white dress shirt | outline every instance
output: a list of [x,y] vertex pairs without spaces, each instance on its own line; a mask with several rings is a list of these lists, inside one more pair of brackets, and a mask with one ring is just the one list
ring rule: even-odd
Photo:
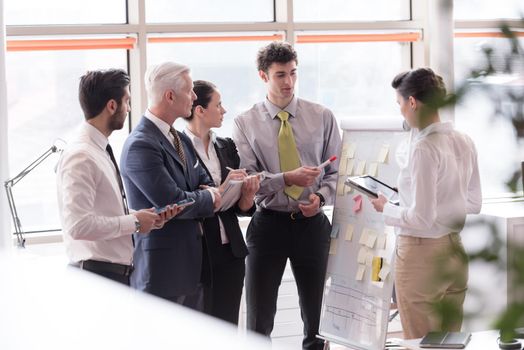
[[482,201],[481,187],[477,159],[477,154],[473,141],[466,135],[454,130],[452,122],[437,122],[421,130],[414,138],[409,151],[410,155],[406,165],[401,168],[398,181],[398,186],[400,201],[400,207],[388,203],[384,206],[385,224],[400,227],[399,234],[427,238],[438,238],[452,232],[460,232],[464,225],[466,215],[480,212]]
[[116,170],[106,150],[108,139],[96,128],[86,122],[81,127],[76,138],[65,149],[60,159],[57,172],[57,189],[59,209],[66,252],[71,262],[76,262],[89,259],[130,265],[132,261],[133,247],[131,235],[135,230],[135,216],[131,214],[125,215],[122,197],[117,178]]
[[[219,187],[222,181],[221,168],[220,162],[214,146],[216,135],[213,131],[209,130],[211,141],[208,146],[206,152],[205,146],[201,139],[195,135],[187,128],[185,128],[184,132],[190,139],[197,153],[204,164],[211,174],[211,176],[215,184],[215,186]],[[220,217],[218,217],[220,229],[221,240],[222,244],[226,244],[230,242],[229,241],[225,231],[225,228]]]

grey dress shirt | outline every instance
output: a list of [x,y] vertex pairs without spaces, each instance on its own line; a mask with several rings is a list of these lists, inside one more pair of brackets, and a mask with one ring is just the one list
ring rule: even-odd
[[[241,160],[240,167],[246,169],[249,173],[264,172],[265,177],[255,198],[256,204],[264,208],[287,212],[299,210],[298,206],[299,202],[309,203],[308,197],[311,193],[320,192],[326,200],[326,204],[332,204],[336,187],[337,179],[338,159],[323,169],[322,173],[316,180],[315,184],[305,189],[297,201],[287,196],[284,192],[285,182],[281,171],[278,150],[278,135],[281,123],[280,119],[275,115],[282,110],[267,100],[256,104],[252,108],[236,117],[233,128],[233,138],[237,146]],[[300,159],[302,166],[317,166],[334,155],[340,156],[341,141],[340,132],[335,117],[330,110],[318,104],[294,97],[288,106],[283,109],[290,114],[289,121],[292,127]]]

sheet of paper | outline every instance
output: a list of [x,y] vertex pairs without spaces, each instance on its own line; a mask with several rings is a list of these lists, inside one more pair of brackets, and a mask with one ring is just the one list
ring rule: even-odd
[[340,229],[340,225],[336,223],[332,225],[331,236],[332,239],[337,238],[338,238],[339,231]]
[[358,253],[357,258],[357,262],[360,264],[365,264],[368,253],[368,249],[364,246],[361,246],[361,247]]
[[377,238],[376,248],[379,249],[385,249],[386,245],[387,237],[388,236],[384,234],[380,234]]
[[354,229],[354,225],[350,224],[349,223],[346,228],[345,240],[350,241],[352,240]]
[[336,255],[338,247],[338,239],[331,239],[329,254],[330,255]]
[[359,194],[353,197],[354,204],[352,210],[355,213],[357,213],[361,211],[362,205],[362,195]]
[[354,160],[352,159],[347,159],[346,170],[346,175],[348,175],[348,176],[353,174],[354,162]]
[[368,168],[368,174],[375,177],[378,175],[378,163],[376,162],[370,162]]
[[359,264],[358,267],[355,278],[357,281],[361,281],[363,279],[366,267],[365,265]]
[[360,160],[357,165],[355,172],[355,175],[363,175],[365,171],[366,161],[364,160]]
[[390,266],[386,264],[384,264],[381,269],[379,273],[379,276],[382,281],[386,281],[385,280],[389,274],[391,270]]
[[224,190],[224,191],[221,195],[221,205],[218,211],[224,211],[232,207],[240,198],[243,181],[239,180],[230,180]]
[[350,143],[348,144],[347,153],[347,157],[350,158],[354,158],[357,146],[355,143]]
[[383,144],[379,151],[377,161],[381,163],[388,163],[388,157],[390,146],[387,144]]

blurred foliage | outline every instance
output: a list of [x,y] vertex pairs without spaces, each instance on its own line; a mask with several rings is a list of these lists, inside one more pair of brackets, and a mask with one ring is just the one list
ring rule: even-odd
[[[457,86],[455,92],[449,95],[443,100],[437,102],[440,107],[453,106],[458,103],[472,89],[480,89],[490,97],[496,107],[494,118],[503,118],[512,124],[517,141],[522,141],[524,137],[524,50],[518,39],[517,33],[512,30],[507,23],[501,23],[500,32],[504,38],[508,40],[510,50],[506,53],[496,52],[495,48],[486,45],[482,47],[482,54],[485,58],[483,66],[474,68],[470,72],[470,77],[464,84]],[[515,328],[524,326],[524,247],[513,244],[507,247],[506,241],[502,240],[495,223],[479,218],[468,226],[489,231],[489,242],[477,251],[468,252],[468,258],[471,262],[478,261],[489,263],[501,271],[507,271],[508,283],[508,304],[506,310],[501,313],[492,325],[501,331],[501,341],[509,341],[515,337]],[[461,317],[460,311],[456,305],[440,301],[434,304],[434,309],[442,316],[442,328],[446,329]],[[507,188],[516,193],[518,181],[522,181],[522,168],[519,164],[517,169],[510,175],[506,182]],[[494,83],[493,79],[500,76],[515,77],[512,84]],[[441,264],[438,270],[441,278],[449,278],[448,273],[454,273]],[[469,289],[468,295],[476,295],[476,291]],[[461,254],[461,251],[454,251],[449,254]],[[524,17],[519,20],[524,28]],[[474,315],[467,315],[464,317],[474,317]]]

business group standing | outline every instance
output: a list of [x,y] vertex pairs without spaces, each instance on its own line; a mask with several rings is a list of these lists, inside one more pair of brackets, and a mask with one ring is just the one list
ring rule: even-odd
[[255,211],[254,196],[259,188],[259,180],[257,175],[247,176],[245,169],[238,169],[240,161],[235,144],[231,138],[218,137],[211,129],[221,127],[226,111],[222,104],[220,93],[214,84],[206,81],[199,80],[194,82],[193,89],[197,97],[193,104],[191,116],[187,119],[188,123],[184,133],[190,138],[200,161],[207,173],[213,180],[216,187],[227,186],[230,181],[242,181],[240,198],[220,209],[213,217],[205,218],[203,222],[204,236],[204,247],[207,252],[203,263],[205,312],[211,315],[237,325],[245,272],[245,258],[248,252],[239,224],[237,215],[250,215]]
[[[412,142],[408,162],[402,165],[398,180],[400,206],[393,205],[382,195],[372,201],[376,210],[384,214],[386,224],[398,227],[398,232],[395,265],[395,284],[397,301],[405,339],[423,337],[428,331],[459,331],[462,323],[463,307],[468,277],[468,260],[459,234],[464,225],[467,214],[480,213],[482,199],[477,154],[473,141],[466,135],[454,130],[452,122],[441,122],[438,110],[445,100],[446,90],[442,78],[427,68],[420,68],[399,74],[393,79],[392,86],[396,91],[401,113],[410,126],[419,131]],[[443,303],[452,311],[444,315],[437,313],[436,303]]]
[[322,349],[323,341],[317,339],[324,282],[330,239],[331,224],[321,208],[325,204],[332,204],[337,180],[338,160],[321,170],[316,166],[340,152],[341,140],[336,120],[332,112],[324,106],[299,98],[295,94],[295,83],[297,79],[297,54],[290,44],[282,42],[274,42],[260,49],[257,56],[258,74],[267,87],[267,98],[235,118],[233,137],[238,148],[240,157],[240,167],[251,173],[263,172],[265,177],[256,196],[257,210],[251,220],[247,232],[248,255],[246,277],[247,328],[270,337],[273,328],[277,302],[278,290],[288,258],[297,284],[302,318],[304,323],[303,349]]
[[146,88],[148,95],[148,108],[143,117],[125,142],[121,159],[121,169],[131,208],[153,207],[162,207],[187,198],[193,198],[195,203],[187,208],[179,215],[165,224],[162,229],[156,230],[148,236],[135,235],[134,272],[131,277],[131,285],[136,288],[194,309],[203,310],[203,296],[201,278],[202,256],[202,218],[212,217],[220,205],[220,194],[212,186],[213,182],[200,163],[189,138],[184,134],[175,130],[172,125],[177,118],[187,118],[191,113],[192,104],[196,97],[193,91],[193,84],[188,67],[172,62],[166,62],[152,67],[146,72]]

